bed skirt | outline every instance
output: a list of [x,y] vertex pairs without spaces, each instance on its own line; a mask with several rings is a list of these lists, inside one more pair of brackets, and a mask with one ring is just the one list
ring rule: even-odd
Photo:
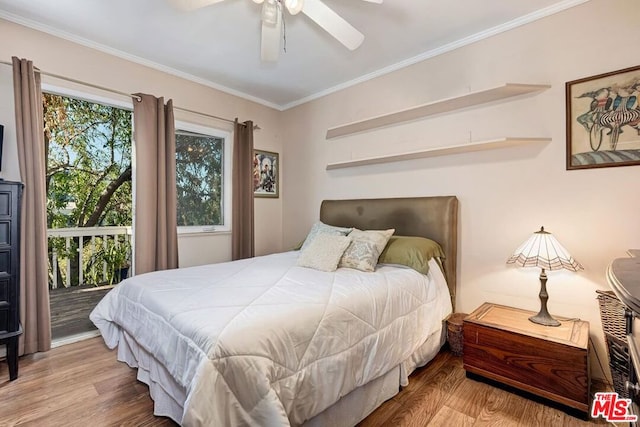
[[[434,358],[446,340],[446,329],[443,322],[440,329],[431,334],[422,346],[407,360],[376,379],[342,397],[338,402],[304,423],[304,427],[318,427],[322,426],[347,427],[353,426],[365,418],[384,402],[397,394],[402,386],[408,385],[408,376],[417,368],[425,365]],[[154,414],[158,416],[167,416],[181,425],[183,414],[183,406],[187,396],[187,390],[176,382],[164,367],[156,360],[154,356],[145,350],[126,332],[119,330],[120,336],[117,352],[118,360],[126,363],[131,367],[137,369],[137,379],[148,385],[151,397],[154,402]]]
[[369,415],[383,403],[399,393],[400,387],[408,385],[408,376],[417,368],[425,365],[435,357],[446,340],[446,328],[442,328],[438,331],[434,332],[420,348],[407,360],[382,376],[356,389],[350,393],[342,397],[339,401],[305,423],[304,427],[322,427],[326,426],[337,427],[352,427]]

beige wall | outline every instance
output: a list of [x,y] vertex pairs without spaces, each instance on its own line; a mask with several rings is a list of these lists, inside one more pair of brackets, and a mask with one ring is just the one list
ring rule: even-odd
[[1,179],[18,181],[20,177],[18,165],[18,159],[15,132],[15,113],[13,93],[12,75],[12,71],[11,67],[0,65],[0,94],[2,94],[2,99],[0,99],[0,124],[4,124],[4,136],[3,155],[0,175]]
[[[605,356],[595,290],[606,288],[605,268],[613,258],[624,256],[627,248],[640,247],[640,193],[638,189],[640,166],[570,171],[565,171],[565,82],[638,64],[640,2],[636,0],[593,0],[585,4],[284,112],[286,165],[284,184],[284,247],[301,240],[317,216],[322,198],[396,197],[430,195],[457,195],[461,208],[458,311],[469,312],[485,301],[538,310],[539,270],[507,267],[504,261],[530,234],[544,224],[586,268],[578,274],[562,271],[549,273],[550,313],[591,321],[591,334],[599,343],[600,356]],[[497,86],[508,82],[549,84],[553,87],[539,95],[327,141],[324,133],[331,127],[431,101]],[[551,143],[378,165],[325,171],[326,163],[374,155],[395,153],[468,141],[470,133],[473,141],[508,136],[552,137]],[[599,372],[594,359],[594,375]]]
[[[282,139],[279,132],[281,112],[166,73],[162,72],[0,19],[0,60],[11,61],[11,55],[30,59],[43,71],[130,93],[142,92],[173,99],[176,106],[232,119],[237,117],[241,120],[252,120],[262,128],[254,133],[255,148],[278,152],[282,152]],[[185,266],[231,260],[230,236],[226,234],[209,235],[181,235],[179,239],[180,265]],[[282,246],[282,198],[276,199],[256,199],[256,254],[265,254],[280,251]],[[15,141],[15,121],[10,66],[0,65],[0,88],[3,95],[0,101],[0,123],[5,124],[5,146],[2,177],[6,179],[19,179]],[[43,75],[43,83],[97,94],[121,101],[128,101],[128,97],[123,97],[72,84]],[[231,130],[230,124],[176,111],[176,119]]]

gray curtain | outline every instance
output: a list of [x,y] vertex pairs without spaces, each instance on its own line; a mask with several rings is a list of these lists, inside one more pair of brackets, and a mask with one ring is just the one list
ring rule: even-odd
[[136,274],[160,270],[178,268],[176,185],[175,127],[172,100],[164,104],[164,99],[145,94],[136,94],[141,100],[134,98],[135,182],[135,214],[134,235],[135,253],[134,268]]
[[254,207],[253,184],[253,121],[247,121],[240,124],[236,118],[234,125],[233,168],[232,239],[232,260],[254,257],[255,252],[254,245]]
[[48,262],[46,216],[46,196],[45,183],[46,165],[44,139],[43,99],[41,89],[40,74],[29,60],[12,57],[16,120],[16,132],[20,174],[24,187],[21,216],[20,285],[20,317],[24,332],[20,339],[19,354],[27,354],[49,350],[51,345],[51,331],[48,280]]

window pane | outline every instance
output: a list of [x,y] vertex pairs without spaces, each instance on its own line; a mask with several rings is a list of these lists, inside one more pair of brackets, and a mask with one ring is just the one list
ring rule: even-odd
[[131,157],[132,115],[130,111],[89,101],[51,94],[43,93],[45,133],[45,148],[47,159],[46,189],[48,198],[47,205],[47,228],[110,226],[130,226],[132,222],[131,195]]
[[178,226],[205,226],[220,225],[224,223],[222,202],[223,198],[223,186],[224,138],[180,130],[176,132],[176,169],[177,191],[177,216]]

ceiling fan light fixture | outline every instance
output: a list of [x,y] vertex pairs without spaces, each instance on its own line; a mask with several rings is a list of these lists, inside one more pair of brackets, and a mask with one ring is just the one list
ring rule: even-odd
[[263,0],[253,0],[254,3],[261,4],[265,1]]
[[302,11],[304,4],[304,0],[285,0],[285,5],[287,9],[291,15],[295,15]]
[[277,0],[266,0],[263,5],[262,12],[262,19],[263,23],[267,25],[274,26],[277,24],[278,16],[279,11],[278,8]]

